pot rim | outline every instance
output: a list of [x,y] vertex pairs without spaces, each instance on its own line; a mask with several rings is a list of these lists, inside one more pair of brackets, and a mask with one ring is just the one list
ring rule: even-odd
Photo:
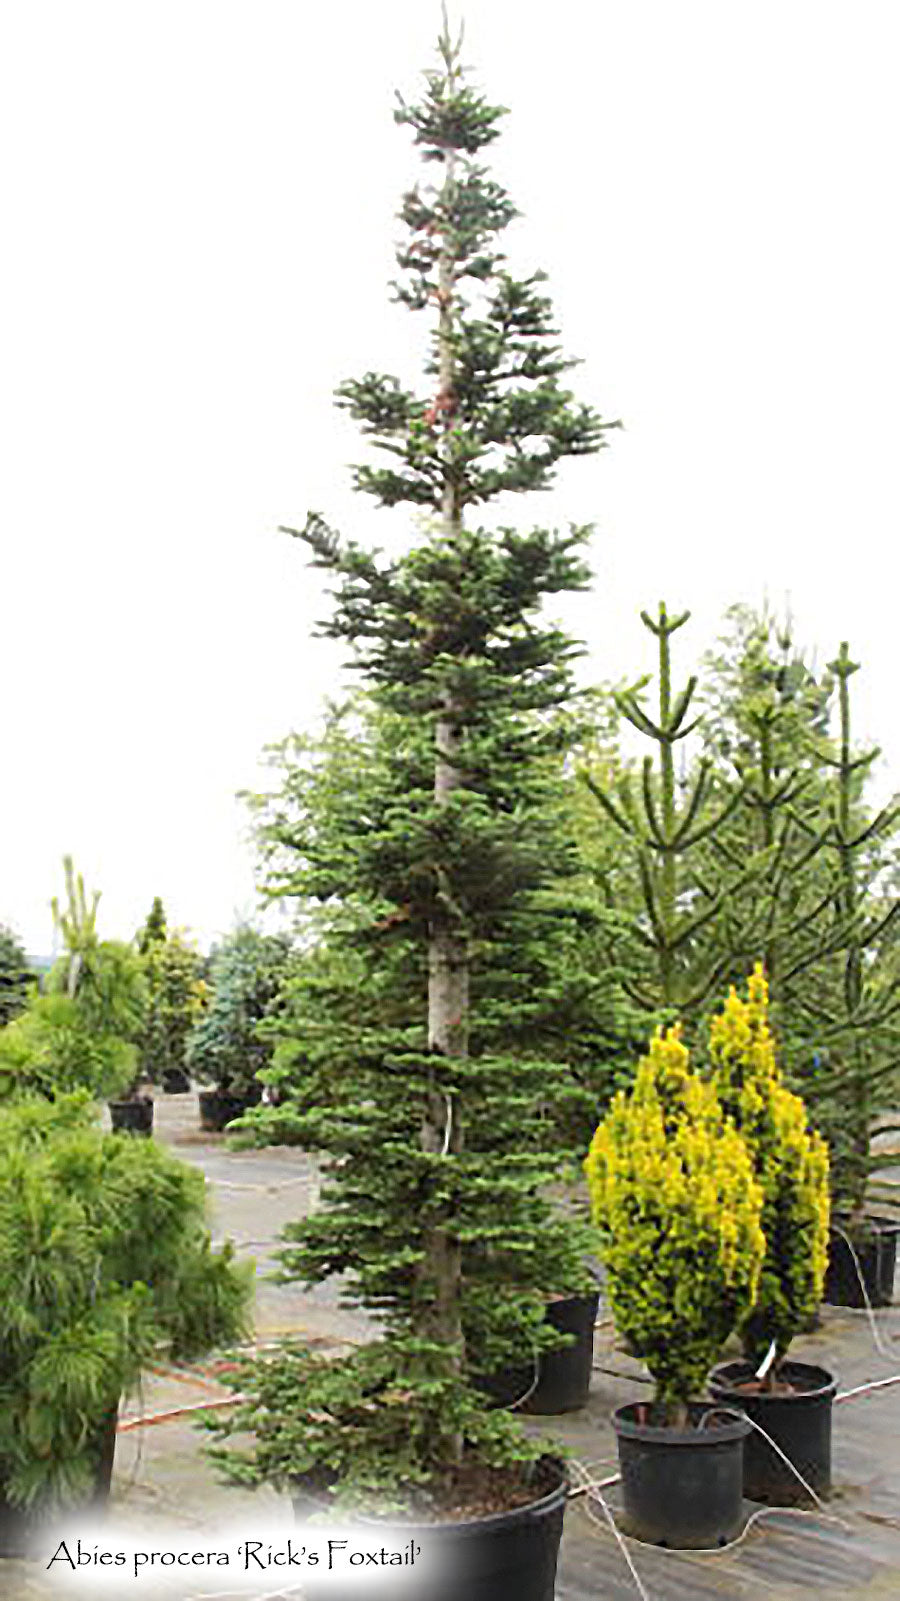
[[[422,1531],[439,1534],[445,1533],[460,1537],[469,1535],[480,1536],[502,1526],[506,1527],[525,1520],[536,1514],[543,1515],[556,1510],[557,1505],[565,1505],[569,1491],[569,1476],[564,1462],[560,1458],[546,1457],[540,1461],[557,1475],[557,1483],[548,1490],[543,1490],[535,1500],[486,1516],[449,1520],[410,1518],[400,1514],[371,1515],[349,1510],[340,1514],[348,1524],[358,1522],[362,1524],[390,1528],[400,1533],[414,1533]],[[298,1497],[303,1493],[299,1481],[292,1481],[297,1483]],[[322,1511],[327,1510],[328,1506],[323,1495]]]
[[[713,1446],[745,1438],[750,1433],[751,1424],[744,1418],[735,1418],[713,1424],[708,1428],[677,1428],[671,1425],[643,1424],[626,1415],[634,1409],[647,1403],[631,1402],[616,1409],[611,1417],[617,1437],[675,1446]],[[715,1401],[689,1401],[688,1406],[692,1414],[716,1412]]]
[[[740,1403],[752,1402],[794,1404],[835,1397],[838,1386],[838,1378],[832,1371],[820,1365],[799,1360],[788,1360],[782,1364],[782,1372],[791,1371],[798,1375],[816,1375],[821,1381],[812,1388],[803,1389],[793,1394],[762,1391],[746,1392],[735,1387],[746,1381],[735,1378],[735,1370],[744,1370],[747,1379],[756,1376],[752,1362],[742,1359],[737,1359],[732,1362],[721,1364],[712,1370],[708,1384],[711,1394],[717,1399],[732,1397]],[[725,1374],[730,1374],[730,1380],[725,1378]]]
[[586,1289],[579,1291],[545,1292],[545,1298],[547,1305],[557,1306],[572,1303],[599,1301],[601,1296],[601,1286],[598,1279],[592,1289]]
[[[889,1218],[881,1214],[870,1213],[865,1215],[863,1220],[866,1225],[872,1226],[872,1232],[876,1235],[900,1235],[900,1218]],[[845,1223],[849,1224],[849,1220],[840,1220],[840,1228],[836,1222],[832,1222],[829,1232],[841,1239],[846,1235],[855,1243],[852,1231]]]

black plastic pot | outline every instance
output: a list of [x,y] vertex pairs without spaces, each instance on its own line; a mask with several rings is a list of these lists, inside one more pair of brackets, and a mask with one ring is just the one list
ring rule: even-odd
[[[796,1391],[792,1394],[741,1392],[738,1386],[754,1379],[753,1365],[738,1360],[715,1368],[708,1388],[716,1400],[741,1411],[776,1443],[819,1497],[829,1494],[831,1483],[832,1406],[837,1386],[836,1378],[824,1368],[801,1362],[785,1361],[778,1372]],[[755,1427],[744,1443],[744,1496],[774,1506],[807,1505],[811,1500],[790,1468]]]
[[121,1101],[109,1101],[109,1106],[113,1131],[130,1133],[148,1137],[152,1134],[154,1111],[153,1099],[144,1095]]
[[[21,1558],[27,1556],[49,1522],[65,1515],[58,1513],[48,1514],[39,1507],[26,1510],[8,1503],[0,1485],[0,1558]],[[115,1407],[98,1425],[96,1435],[96,1468],[92,1490],[84,1502],[77,1507],[68,1509],[69,1513],[78,1512],[95,1518],[105,1507],[109,1497],[114,1460],[118,1411]]]
[[845,1231],[852,1241],[852,1248],[842,1234],[832,1232],[829,1248],[829,1260],[822,1299],[829,1304],[857,1308],[865,1307],[866,1301],[860,1281],[861,1273],[870,1305],[876,1308],[892,1304],[897,1252],[897,1235],[900,1230],[900,1223],[888,1219],[874,1217],[867,1219],[867,1233],[858,1237],[852,1236],[848,1227]]
[[[400,1551],[410,1539],[423,1546],[426,1577],[407,1588],[404,1571],[397,1569],[396,1601],[553,1601],[558,1557],[568,1488],[566,1473],[559,1462],[545,1463],[546,1484],[534,1501],[505,1513],[464,1521],[435,1523],[405,1522],[355,1517],[346,1521],[356,1524],[377,1523],[380,1543],[386,1543],[386,1531],[390,1530],[391,1545]],[[335,1575],[326,1575],[319,1591],[311,1584],[309,1594],[333,1601],[358,1601],[363,1592],[358,1583],[343,1590],[328,1582]],[[301,1523],[310,1515],[309,1493],[303,1490],[294,1501],[296,1515]]]
[[168,1068],[163,1071],[162,1078],[162,1087],[165,1094],[178,1094],[189,1093],[191,1086],[191,1081],[185,1070],[180,1068]]
[[567,1346],[539,1355],[536,1374],[534,1363],[513,1366],[476,1379],[476,1386],[498,1406],[509,1407],[521,1400],[518,1410],[535,1415],[557,1415],[579,1409],[587,1404],[592,1373],[594,1328],[599,1304],[599,1290],[586,1295],[569,1297],[549,1302],[545,1313],[546,1321],[559,1331],[573,1337]]
[[690,1424],[680,1429],[663,1424],[659,1409],[646,1403],[632,1403],[617,1410],[612,1419],[617,1436],[623,1498],[623,1528],[637,1539],[674,1549],[712,1549],[725,1545],[739,1533],[743,1520],[743,1446],[751,1426],[744,1417],[722,1420],[713,1416],[703,1427],[697,1426],[716,1409],[708,1403],[692,1403],[689,1408]]
[[233,1095],[217,1090],[199,1091],[200,1127],[207,1132],[222,1132],[228,1123],[239,1117],[252,1106],[258,1104],[261,1092],[243,1095]]

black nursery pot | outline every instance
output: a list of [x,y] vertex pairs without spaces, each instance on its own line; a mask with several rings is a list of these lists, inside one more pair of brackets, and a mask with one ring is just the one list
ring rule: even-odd
[[[389,1519],[347,1518],[348,1523],[377,1523],[380,1541],[399,1550],[411,1540],[425,1547],[425,1559],[433,1558],[433,1575],[413,1583],[403,1583],[409,1570],[397,1569],[396,1601],[501,1601],[554,1601],[557,1563],[568,1490],[567,1475],[559,1462],[544,1463],[545,1484],[532,1502],[510,1511],[482,1518],[439,1523],[393,1522]],[[320,1589],[310,1585],[310,1595],[329,1601],[358,1601],[363,1592],[359,1585],[342,1590],[327,1582],[327,1576]],[[298,1522],[310,1516],[310,1497],[303,1491],[293,1499]]]
[[584,1295],[567,1297],[548,1303],[544,1317],[555,1329],[573,1337],[567,1346],[539,1355],[536,1375],[533,1363],[512,1366],[494,1374],[479,1377],[475,1382],[478,1388],[499,1406],[511,1406],[526,1396],[518,1410],[535,1415],[556,1415],[580,1409],[587,1404],[593,1365],[593,1336],[599,1302],[599,1290]]
[[113,1131],[130,1133],[148,1137],[152,1134],[154,1111],[153,1099],[145,1095],[125,1100],[108,1102],[109,1106]]
[[[743,1520],[743,1447],[751,1426],[745,1418],[722,1419],[715,1415],[702,1427],[697,1426],[716,1409],[708,1403],[692,1403],[689,1408],[690,1424],[680,1429],[661,1422],[660,1408],[644,1403],[632,1403],[617,1410],[612,1419],[617,1436],[623,1498],[623,1525],[626,1532],[641,1540],[674,1549],[711,1549],[725,1545],[739,1533]],[[639,1421],[646,1414],[650,1421]]]
[[[65,1514],[48,1514],[39,1507],[26,1510],[7,1502],[0,1484],[0,1558],[25,1558],[54,1519]],[[96,1434],[96,1467],[92,1490],[80,1507],[69,1509],[95,1518],[105,1507],[109,1497],[115,1452],[118,1408],[114,1408],[98,1423]]]
[[[715,1368],[708,1387],[716,1400],[741,1411],[768,1434],[819,1497],[829,1494],[831,1483],[832,1406],[837,1386],[836,1378],[825,1369],[808,1363],[787,1361],[781,1365],[778,1375],[794,1388],[794,1394],[740,1392],[739,1386],[754,1379],[753,1364],[739,1360]],[[744,1446],[744,1495],[750,1499],[774,1506],[808,1505],[810,1499],[789,1466],[753,1426]]]
[[860,1309],[865,1307],[866,1301],[860,1279],[862,1275],[869,1304],[875,1308],[892,1305],[897,1253],[897,1239],[900,1223],[884,1218],[873,1217],[866,1220],[869,1232],[860,1238],[852,1240],[852,1248],[842,1234],[832,1232],[829,1247],[829,1259],[822,1298],[829,1304]]
[[168,1068],[163,1071],[162,1080],[162,1087],[165,1094],[178,1094],[189,1093],[191,1086],[190,1078],[183,1068]]
[[208,1132],[222,1132],[228,1123],[241,1116],[246,1111],[259,1102],[261,1091],[242,1095],[233,1095],[217,1090],[199,1091],[200,1128]]

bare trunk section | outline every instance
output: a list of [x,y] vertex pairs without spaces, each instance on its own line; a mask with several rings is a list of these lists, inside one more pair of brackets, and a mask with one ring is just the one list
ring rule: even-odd
[[[468,1049],[469,969],[467,940],[449,896],[429,928],[428,973],[428,1039],[430,1051],[442,1057],[465,1057]],[[422,1333],[451,1349],[453,1370],[461,1371],[463,1364],[463,1336],[460,1305],[461,1249],[448,1220],[435,1223],[426,1233],[421,1275],[429,1287],[429,1301],[423,1312]],[[449,540],[461,529],[460,497],[453,470],[451,433],[455,407],[452,341],[454,281],[452,243],[446,232],[439,265],[438,294],[439,395],[435,413],[443,432],[444,485],[442,504],[442,534]],[[438,1072],[431,1073],[420,1136],[422,1149],[450,1159],[463,1149],[461,1110],[440,1088]],[[456,759],[461,739],[459,711],[449,691],[435,726],[434,800],[437,806],[446,805],[464,781]],[[448,149],[443,197],[449,204],[455,182],[455,153]],[[458,1460],[462,1453],[462,1439],[453,1440],[451,1455]]]
[[[675,776],[672,743],[664,738],[660,746],[663,835],[667,844],[663,853],[660,892],[660,922],[665,938],[660,954],[661,978],[663,1001],[667,1007],[676,1003],[674,955],[670,941],[674,936],[677,898],[677,867],[675,853]],[[661,611],[659,622],[659,728],[667,731],[671,718],[671,674],[668,621]]]

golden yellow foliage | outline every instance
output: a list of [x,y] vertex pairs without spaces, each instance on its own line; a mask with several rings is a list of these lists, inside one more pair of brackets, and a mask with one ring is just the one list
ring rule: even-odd
[[764,1353],[773,1338],[782,1356],[794,1335],[809,1321],[820,1301],[827,1262],[829,1217],[828,1151],[822,1136],[810,1128],[804,1101],[785,1087],[777,1064],[775,1042],[768,1021],[768,985],[760,963],[748,980],[746,1000],[733,987],[720,1013],[711,1021],[709,1042],[712,1083],[723,1107],[747,1143],[764,1196],[762,1224],[767,1244],[757,1303],[742,1325],[742,1336],[749,1354]]
[[594,1219],[603,1233],[610,1302],[618,1330],[653,1375],[661,1402],[679,1404],[700,1391],[726,1337],[746,1316],[755,1298],[766,1246],[761,1226],[763,1194],[743,1139],[723,1115],[714,1085],[693,1072],[678,1027],[656,1033],[630,1093],[619,1092],[594,1137],[586,1163]]

